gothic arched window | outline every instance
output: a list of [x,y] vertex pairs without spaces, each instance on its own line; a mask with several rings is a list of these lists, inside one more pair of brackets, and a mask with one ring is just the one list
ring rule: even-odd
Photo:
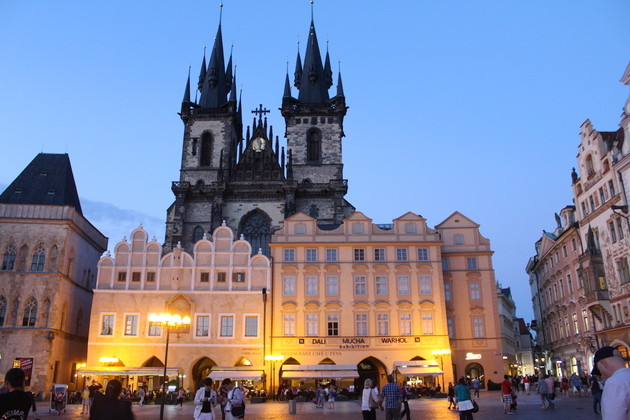
[[264,212],[256,210],[250,213],[242,219],[241,224],[240,233],[244,235],[245,239],[252,245],[252,255],[258,254],[258,250],[261,249],[264,255],[270,256],[269,244],[272,232],[270,219]]
[[5,271],[9,271],[13,270],[16,256],[15,247],[13,244],[9,244],[6,249],[3,257],[1,270]]
[[27,327],[34,327],[35,325],[37,314],[38,305],[37,300],[32,296],[27,302],[24,309],[23,319],[22,326]]
[[2,296],[0,296],[0,327],[4,326],[6,317],[7,303],[6,299]]
[[321,160],[321,133],[317,130],[310,130],[307,136],[307,160],[312,162]]
[[201,226],[197,226],[194,228],[192,240],[193,244],[202,239],[203,235],[203,228],[199,227]]
[[50,254],[49,271],[54,272],[55,272],[59,271],[57,265],[58,251],[58,247],[54,244],[51,249]]
[[200,162],[200,166],[210,166],[212,158],[212,137],[210,133],[207,132],[202,135],[201,141]]
[[33,254],[32,262],[31,267],[31,271],[36,271],[40,272],[44,271],[45,255],[45,250],[43,245],[38,245],[35,250]]

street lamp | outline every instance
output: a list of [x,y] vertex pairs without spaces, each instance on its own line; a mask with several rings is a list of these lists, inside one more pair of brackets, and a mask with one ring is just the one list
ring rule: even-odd
[[166,341],[164,365],[164,371],[162,389],[162,396],[160,408],[160,420],[163,420],[166,391],[166,385],[169,341],[170,337],[170,327],[174,327],[177,328],[183,325],[189,325],[191,321],[190,317],[186,316],[182,317],[178,314],[172,314],[168,313],[158,314],[153,313],[149,315],[149,322],[155,325],[159,325],[166,328]]
[[282,361],[285,357],[281,355],[266,355],[264,359],[268,361],[271,361],[272,365],[271,389],[273,400],[274,398],[275,401],[277,392],[274,390],[275,378],[275,365],[276,361]]
[[441,349],[439,350],[433,350],[432,353],[435,356],[439,356],[440,362],[440,368],[442,371],[442,392],[444,392],[444,377],[443,360],[443,356],[446,355],[450,355],[452,350],[448,349]]

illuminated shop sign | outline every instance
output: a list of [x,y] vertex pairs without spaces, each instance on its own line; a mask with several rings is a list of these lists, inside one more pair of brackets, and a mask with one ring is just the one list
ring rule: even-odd
[[478,360],[482,358],[482,355],[480,354],[476,354],[471,352],[467,352],[469,353],[466,353],[466,357],[465,360]]

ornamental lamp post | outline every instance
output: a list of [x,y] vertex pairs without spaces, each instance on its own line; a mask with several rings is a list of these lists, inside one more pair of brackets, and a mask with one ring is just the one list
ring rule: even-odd
[[439,350],[435,350],[431,353],[435,356],[439,356],[440,362],[440,368],[442,371],[442,392],[444,392],[444,377],[443,360],[443,356],[451,354],[451,350],[449,349],[441,349]]
[[189,316],[182,316],[178,314],[163,313],[159,314],[153,313],[149,315],[149,322],[154,325],[158,325],[166,328],[166,341],[165,352],[164,369],[162,389],[162,395],[160,407],[160,420],[163,420],[164,416],[164,409],[166,393],[167,377],[168,352],[170,336],[170,327],[178,328],[182,326],[186,326],[190,324],[191,320]]

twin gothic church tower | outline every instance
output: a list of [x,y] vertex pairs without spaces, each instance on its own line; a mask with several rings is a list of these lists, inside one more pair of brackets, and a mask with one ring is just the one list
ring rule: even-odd
[[197,241],[224,222],[250,242],[254,254],[260,249],[269,256],[268,243],[273,232],[281,226],[284,219],[300,211],[317,219],[320,226],[337,225],[355,210],[345,199],[347,181],[343,176],[342,148],[343,122],[347,109],[340,73],[337,78],[336,96],[330,97],[329,90],[334,82],[328,51],[323,62],[312,18],[303,63],[298,50],[293,84],[299,91],[297,99],[292,96],[289,75],[286,75],[281,110],[285,123],[286,149],[280,142],[264,115],[269,112],[261,106],[253,111],[255,116],[251,127],[247,127],[244,135],[242,102],[237,97],[236,75],[233,69],[231,54],[226,67],[220,22],[209,62],[204,55],[198,80],[199,100],[191,100],[191,81],[188,77],[180,114],[184,127],[180,179],[171,184],[176,199],[167,211],[165,253],[180,245],[190,252]]

